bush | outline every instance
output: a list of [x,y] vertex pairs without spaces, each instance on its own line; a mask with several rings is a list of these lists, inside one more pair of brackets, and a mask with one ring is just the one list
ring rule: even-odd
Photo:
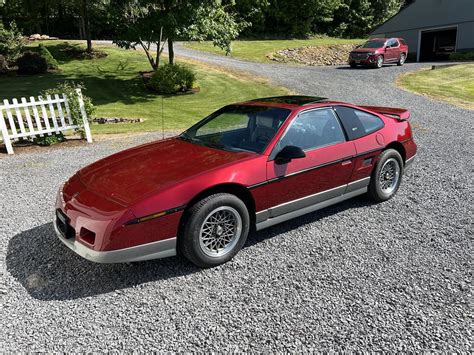
[[45,58],[39,54],[31,51],[27,51],[17,60],[18,68],[18,72],[21,74],[25,74],[30,75],[46,73],[48,69],[48,64]]
[[10,24],[10,29],[5,29],[0,20],[0,55],[2,55],[6,58],[7,62],[11,64],[15,62],[20,56],[22,52],[24,47],[25,41],[21,33],[14,22]]
[[[83,84],[77,84],[73,82],[63,82],[54,88],[46,90],[41,93],[42,96],[50,95],[54,96],[56,94],[60,95],[65,94],[68,100],[69,108],[74,125],[83,125],[82,116],[79,105],[78,97],[76,89],[86,90]],[[95,115],[95,108],[90,98],[82,93],[85,110],[89,121],[91,123]],[[80,134],[82,138],[86,137],[83,129],[77,129],[76,133]]]
[[185,92],[192,89],[196,80],[196,75],[191,69],[185,66],[177,64],[165,64],[167,65],[160,66],[152,76],[150,80],[147,84],[148,88],[163,94],[174,94],[180,92]]
[[450,54],[449,57],[450,60],[474,60],[474,51],[469,51],[471,52],[455,52]]
[[44,58],[45,58],[48,66],[48,69],[57,69],[59,68],[59,64],[47,48],[43,44],[39,44],[38,49],[39,54]]
[[33,143],[37,145],[44,146],[48,146],[60,143],[66,141],[66,139],[61,131],[60,133],[55,133],[51,135],[45,135],[42,137],[37,137],[33,139]]

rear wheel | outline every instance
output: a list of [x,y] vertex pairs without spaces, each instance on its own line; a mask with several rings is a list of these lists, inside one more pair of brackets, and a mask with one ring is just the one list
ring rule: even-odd
[[375,64],[376,69],[377,68],[381,68],[383,66],[384,58],[382,55],[378,55],[380,56],[377,56]]
[[403,173],[403,160],[399,153],[393,149],[383,151],[376,166],[372,174],[370,183],[368,189],[368,197],[375,201],[380,202],[388,200],[396,194],[401,184]]
[[401,53],[399,60],[397,63],[398,66],[402,66],[405,62],[406,58],[406,55],[403,53]]
[[198,202],[188,211],[184,225],[183,232],[181,236],[180,247],[183,254],[192,262],[198,266],[205,268],[215,266],[226,262],[233,258],[245,243],[249,231],[250,221],[249,214],[245,204],[238,198],[234,195],[224,193],[220,193],[209,196]]
[[357,66],[358,65],[354,62],[351,62],[349,63],[351,68],[356,68]]

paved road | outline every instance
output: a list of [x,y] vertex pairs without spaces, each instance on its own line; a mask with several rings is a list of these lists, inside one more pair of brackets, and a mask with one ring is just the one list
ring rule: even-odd
[[399,90],[392,84],[398,74],[424,66],[417,64],[373,70],[349,70],[345,68],[311,68],[249,63],[178,48],[178,54],[264,76],[299,93],[325,96],[357,103],[408,107],[412,112],[412,120],[420,154],[396,197],[383,204],[371,204],[362,199],[355,199],[268,229],[250,237],[246,246],[231,263],[209,270],[200,270],[179,257],[130,265],[95,265],[81,259],[64,248],[55,238],[50,220],[55,192],[59,184],[81,167],[99,158],[126,147],[156,138],[154,134],[100,142],[75,149],[65,148],[52,149],[43,155],[32,153],[0,158],[0,263],[0,351],[142,351],[146,350],[259,351],[361,350],[412,351],[429,350],[472,351],[472,170],[474,113]]

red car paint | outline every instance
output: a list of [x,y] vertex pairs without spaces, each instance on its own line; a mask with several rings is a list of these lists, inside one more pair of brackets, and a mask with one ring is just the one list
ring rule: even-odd
[[[399,63],[403,64],[408,54],[408,47],[403,38],[372,38],[361,47],[356,48],[352,50],[349,56],[349,65],[354,66],[359,64],[366,65],[377,66],[377,60],[379,57],[383,59],[381,64],[394,63]],[[367,43],[369,48],[364,48]],[[402,55],[403,57],[401,62]]]
[[[407,110],[379,107],[357,106],[344,103],[327,101],[303,105],[273,102],[252,101],[239,104],[279,107],[290,109],[291,113],[262,154],[246,152],[232,152],[206,147],[181,140],[177,137],[150,143],[123,151],[98,161],[82,169],[65,183],[58,193],[55,208],[67,218],[74,240],[95,251],[113,251],[176,237],[186,208],[200,196],[214,190],[239,189],[247,191],[254,207],[252,214],[274,206],[370,176],[380,154],[385,148],[396,146],[405,161],[413,157],[417,149],[408,120],[409,114]],[[384,124],[382,128],[361,138],[321,148],[308,152],[306,158],[294,160],[286,164],[278,165],[269,157],[278,141],[292,121],[303,110],[347,105],[380,117]],[[322,167],[279,180],[284,175],[302,171],[315,166]],[[146,220],[147,216],[158,214],[162,215]]]

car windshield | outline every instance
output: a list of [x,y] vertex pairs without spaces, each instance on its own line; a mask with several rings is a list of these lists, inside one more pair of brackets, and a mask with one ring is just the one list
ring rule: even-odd
[[363,48],[380,48],[384,46],[385,42],[383,41],[367,41],[360,47]]
[[181,134],[179,138],[198,144],[231,151],[245,151],[258,153],[262,153],[266,148],[291,112],[289,109],[270,107],[266,106],[236,105],[230,105],[214,113],[196,124]]

